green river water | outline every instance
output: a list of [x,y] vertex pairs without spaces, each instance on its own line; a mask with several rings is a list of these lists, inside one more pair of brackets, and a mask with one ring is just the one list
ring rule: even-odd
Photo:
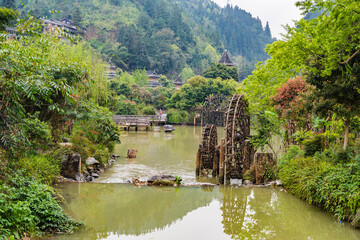
[[[298,199],[278,188],[241,187],[229,186],[211,186],[203,184],[215,181],[207,178],[197,179],[195,175],[195,155],[201,136],[201,128],[177,126],[174,134],[166,134],[162,132],[129,132],[121,135],[122,144],[116,146],[115,153],[121,156],[113,167],[109,169],[98,179],[93,183],[73,183],[61,184],[59,188],[66,200],[64,206],[68,213],[76,219],[84,222],[85,227],[73,234],[60,236],[55,239],[122,239],[212,239],[216,240],[229,239],[300,239],[314,240],[319,239],[360,239],[360,231],[352,229],[346,224],[338,222],[327,213]],[[149,177],[157,174],[169,174],[181,176],[184,181],[184,187],[136,187],[124,183],[135,178],[145,180]],[[129,160],[124,157],[129,147],[138,149],[138,155],[136,160]],[[223,133],[222,129],[218,129],[220,137]]]

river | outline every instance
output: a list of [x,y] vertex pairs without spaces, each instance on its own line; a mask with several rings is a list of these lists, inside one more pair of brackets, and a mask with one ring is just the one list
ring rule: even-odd
[[[203,185],[207,182],[214,182],[214,180],[205,178],[199,179],[195,178],[195,159],[196,151],[201,139],[201,128],[178,126],[173,134],[158,132],[128,132],[121,135],[122,144],[116,146],[115,153],[121,156],[113,167],[109,169],[98,179],[93,183],[68,183],[59,185],[59,189],[63,194],[66,201],[64,207],[69,214],[76,219],[84,222],[85,227],[73,234],[60,236],[56,239],[183,239],[212,239],[216,240],[229,239],[309,239],[313,240],[318,239],[334,240],[339,239],[360,239],[360,231],[352,229],[347,224],[338,222],[327,213],[298,199],[278,188],[241,187],[229,186],[224,187]],[[169,174],[182,176],[185,187],[136,187],[124,183],[134,178],[145,180],[149,177],[158,174]],[[138,155],[136,160],[129,160],[124,157],[129,147],[138,149]],[[224,135],[223,130],[218,128],[220,137]]]

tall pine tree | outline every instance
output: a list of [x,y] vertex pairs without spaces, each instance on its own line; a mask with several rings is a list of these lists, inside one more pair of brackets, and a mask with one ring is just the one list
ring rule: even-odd
[[81,8],[77,5],[75,9],[74,13],[72,17],[72,21],[73,25],[78,26],[76,27],[81,27],[82,15],[80,9]]
[[265,31],[265,35],[270,38],[271,38],[271,33],[268,21],[266,24],[265,30],[263,31]]

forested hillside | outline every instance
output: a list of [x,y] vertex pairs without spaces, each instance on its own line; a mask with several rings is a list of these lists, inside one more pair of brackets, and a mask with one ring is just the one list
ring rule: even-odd
[[175,77],[181,72],[183,77],[187,78],[196,74],[200,74],[213,62],[217,61],[226,46],[233,57],[240,71],[240,79],[244,78],[251,73],[255,62],[266,60],[267,55],[263,50],[267,44],[273,41],[269,28],[263,29],[260,20],[254,18],[248,13],[236,7],[234,8],[229,6],[223,9],[209,0],[100,0],[83,0],[73,1],[51,0],[25,0],[21,4],[18,0],[18,10],[25,14],[29,9],[38,17],[61,19],[65,17],[72,20],[74,24],[79,25],[87,29],[84,37],[91,42],[92,46],[100,50],[106,60],[111,60],[118,67],[126,71],[132,71],[139,68],[144,69],[151,69],[171,77]]

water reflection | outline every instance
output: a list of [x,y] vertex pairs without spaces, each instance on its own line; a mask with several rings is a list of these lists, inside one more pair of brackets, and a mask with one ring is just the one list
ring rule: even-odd
[[60,187],[67,201],[66,208],[73,217],[84,222],[86,227],[73,235],[58,237],[62,239],[215,239],[326,239],[332,240],[339,239],[360,239],[360,231],[354,230],[333,220],[328,214],[276,189],[221,187],[206,185],[195,188],[175,188],[149,187],[135,188],[131,185],[115,184],[65,184]]

